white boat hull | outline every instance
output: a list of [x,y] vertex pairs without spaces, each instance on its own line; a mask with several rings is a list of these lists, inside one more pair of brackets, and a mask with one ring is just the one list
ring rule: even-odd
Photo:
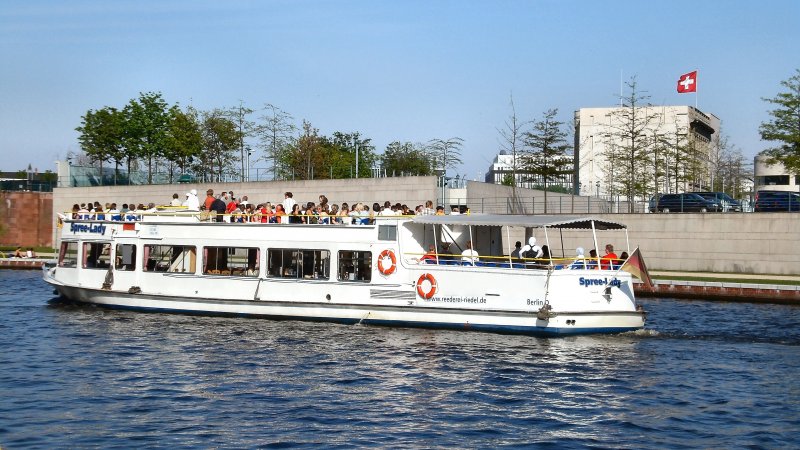
[[251,317],[256,318],[290,319],[407,327],[440,328],[479,331],[502,332],[543,336],[600,333],[617,333],[637,330],[644,326],[645,314],[641,311],[586,311],[564,312],[553,311],[547,319],[537,319],[537,311],[466,310],[461,308],[353,304],[304,301],[225,300],[200,298],[190,299],[178,297],[159,296],[73,287],[54,284],[61,295],[71,300],[110,308],[154,312]]
[[[108,307],[154,312],[224,315],[518,333],[536,335],[558,335],[625,332],[643,328],[646,314],[635,303],[630,274],[616,270],[590,270],[585,265],[577,269],[566,265],[533,266],[501,257],[472,264],[450,254],[434,261],[420,261],[417,256],[431,227],[408,220],[394,222],[396,237],[381,234],[376,226],[336,226],[202,223],[178,220],[129,224],[76,221],[63,228],[61,258],[55,267],[45,267],[44,279],[70,300]],[[468,239],[462,228],[447,231],[452,239]],[[487,243],[499,239],[496,234],[481,238]],[[219,263],[227,269],[216,271]]]

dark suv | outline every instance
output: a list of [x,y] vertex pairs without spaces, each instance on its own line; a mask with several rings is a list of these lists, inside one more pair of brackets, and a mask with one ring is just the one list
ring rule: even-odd
[[755,198],[754,212],[770,212],[783,211],[800,212],[800,194],[796,192],[782,191],[756,191]]
[[734,199],[727,194],[723,192],[693,192],[704,198],[710,200],[718,200],[721,205],[723,212],[728,212],[732,211],[737,212],[742,212],[742,206],[739,201]]
[[706,199],[695,193],[684,193],[680,194],[665,194],[660,197],[657,204],[657,210],[660,212],[717,212],[722,211],[721,203],[717,200]]

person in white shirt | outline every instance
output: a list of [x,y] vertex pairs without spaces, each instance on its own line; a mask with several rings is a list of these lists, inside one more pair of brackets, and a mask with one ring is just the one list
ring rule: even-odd
[[473,249],[471,241],[466,241],[466,249],[462,253],[462,262],[468,262],[474,265],[478,262],[479,258],[478,252]]
[[200,202],[198,198],[196,189],[192,189],[189,193],[186,194],[187,199],[183,204],[188,210],[193,211],[199,211]]
[[172,200],[169,206],[176,207],[182,206],[181,202],[177,193],[174,193],[172,197]]
[[297,202],[293,199],[293,195],[290,191],[285,193],[285,198],[282,204],[284,209],[287,213],[287,214],[294,210],[293,209],[293,208],[296,203]]

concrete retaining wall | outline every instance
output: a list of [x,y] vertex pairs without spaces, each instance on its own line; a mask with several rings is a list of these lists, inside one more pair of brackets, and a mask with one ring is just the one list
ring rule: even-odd
[[[585,197],[576,197],[574,205],[589,205],[588,201],[594,200],[592,208],[574,208],[575,214],[593,216],[628,225],[630,248],[640,247],[650,270],[791,275],[800,275],[800,213],[694,213],[672,214],[602,214],[609,211],[607,203]],[[590,237],[583,233],[553,231],[548,235],[553,256],[561,256],[562,242],[565,256],[574,256],[576,247],[583,247],[587,254],[595,246]],[[478,212],[483,198],[483,205],[488,204],[487,198],[502,198],[504,194],[511,203],[512,191],[511,187],[481,183],[467,183],[470,209]],[[617,254],[627,249],[624,232],[597,232],[598,246],[602,248],[608,243],[614,244]],[[567,195],[548,193],[549,210],[569,214]],[[543,192],[517,188],[518,197],[543,197]],[[524,234],[519,231],[510,235],[511,247],[516,240],[524,242]],[[486,207],[486,212],[507,213],[503,204],[493,209]],[[537,234],[540,245],[545,243],[543,235]],[[509,245],[504,236],[504,248],[508,249]],[[559,202],[564,208],[558,209],[555,202]],[[523,203],[521,210],[530,213]],[[543,209],[538,201],[536,207]]]

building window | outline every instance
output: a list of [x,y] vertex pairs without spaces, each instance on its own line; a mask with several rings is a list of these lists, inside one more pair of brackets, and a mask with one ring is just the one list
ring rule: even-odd
[[73,268],[77,267],[78,259],[78,242],[62,242],[60,247],[58,267]]
[[347,281],[370,282],[372,271],[372,253],[368,251],[339,251],[338,256],[338,279],[342,281]]
[[326,250],[294,249],[270,249],[268,252],[268,276],[270,277],[325,280],[329,279],[330,265],[330,252]]
[[115,270],[122,271],[131,271],[135,270],[136,246],[132,244],[117,244],[115,256]]
[[790,175],[772,175],[770,176],[764,176],[762,185],[781,185],[781,186],[790,184]]
[[144,245],[144,271],[151,272],[165,272],[196,273],[197,253],[195,246],[168,245]]
[[378,239],[385,241],[397,241],[397,225],[379,225],[378,230]]
[[260,250],[256,248],[232,247],[204,247],[204,274],[240,276],[258,276],[259,270]]
[[111,267],[111,244],[107,242],[87,242],[83,244],[82,267],[86,269],[98,269],[105,270]]

